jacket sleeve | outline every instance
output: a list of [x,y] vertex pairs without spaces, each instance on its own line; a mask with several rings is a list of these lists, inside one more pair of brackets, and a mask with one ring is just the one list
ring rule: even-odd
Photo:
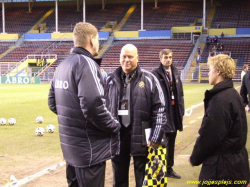
[[55,94],[54,89],[53,82],[52,80],[51,86],[49,92],[48,99],[48,103],[50,110],[56,114],[57,114],[56,105]]
[[240,92],[241,97],[242,97],[244,104],[247,105],[249,104],[248,97],[247,98],[248,93],[246,85],[246,75],[244,75],[242,81]]
[[181,80],[179,76],[180,91],[180,101],[179,102],[181,103],[182,109],[182,114],[184,117],[185,113],[184,98],[184,94],[182,81]]
[[211,100],[204,116],[201,127],[199,131],[199,136],[197,139],[195,144],[190,158],[190,163],[191,161],[192,165],[197,166],[203,163],[206,159],[208,157],[212,155],[216,152],[221,149],[221,146],[224,140],[228,133],[229,125],[231,124],[230,119],[231,121],[230,117],[226,111],[223,105],[218,100],[216,101]]
[[152,109],[151,116],[151,122],[153,131],[151,135],[151,141],[160,144],[163,137],[164,132],[163,130],[163,126],[166,122],[165,104],[163,92],[159,82],[156,77],[152,74],[152,84],[153,82],[152,91],[152,102],[151,111]]
[[80,106],[84,117],[101,130],[107,133],[116,133],[120,130],[120,125],[118,121],[114,118],[108,110],[106,106],[106,101],[104,97],[104,84],[103,80],[101,76],[102,76],[100,69],[96,65],[96,64],[92,59],[85,57],[81,57],[81,59],[84,58],[84,63],[81,63],[80,67],[78,67],[76,71],[78,76],[76,81],[78,90],[78,97],[80,101]]

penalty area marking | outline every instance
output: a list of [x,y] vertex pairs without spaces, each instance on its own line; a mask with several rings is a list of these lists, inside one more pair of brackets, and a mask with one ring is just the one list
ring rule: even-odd
[[[200,103],[196,105],[194,105],[189,108],[185,110],[185,114],[183,115],[187,116],[191,116],[192,113],[194,108],[195,108],[204,104],[204,102],[203,102],[201,103]],[[238,86],[234,89],[236,89],[240,88],[240,86]],[[200,118],[201,117],[197,118],[200,119]]]
[[188,125],[184,125],[183,128],[184,130],[187,126],[188,128]]
[[196,105],[191,106],[191,107],[185,110],[185,116],[191,116],[192,113],[194,108],[198,107],[204,104],[204,102],[203,102],[201,103],[200,103]]
[[188,123],[190,124],[195,123],[197,120],[193,120]]
[[27,177],[20,180],[15,181],[11,183],[7,183],[6,186],[12,187],[16,187],[27,183],[28,182],[45,174],[50,172],[50,171],[54,170],[59,167],[63,166],[67,163],[66,162],[62,162],[60,163],[55,165],[41,171],[37,173]]

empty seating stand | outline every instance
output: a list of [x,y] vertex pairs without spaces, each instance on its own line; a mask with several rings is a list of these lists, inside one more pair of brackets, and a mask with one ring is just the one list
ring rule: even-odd
[[[22,34],[28,32],[34,25],[49,9],[48,7],[34,7],[31,13],[28,13],[28,9],[23,7],[7,7],[5,11],[5,32],[8,33],[18,33]],[[0,32],[3,32],[2,26],[0,29]],[[1,13],[0,18],[2,21],[2,15]]]
[[[92,23],[92,24],[96,26],[99,31],[108,21],[116,21],[119,23],[127,11],[130,6],[129,4],[107,4],[104,10],[103,11],[101,5],[91,5],[87,4],[86,7],[86,22]],[[83,14],[82,10],[78,12],[76,10],[76,6],[59,6],[58,11],[58,31],[63,32],[72,32],[74,27],[76,23],[84,21],[83,20]],[[55,12],[54,12],[43,22],[46,22],[47,26],[48,29],[45,31],[49,33],[55,31]]]
[[133,44],[138,48],[139,58],[139,65],[145,69],[151,70],[156,67],[158,67],[160,63],[159,58],[159,53],[162,49],[167,48],[171,49],[173,52],[173,63],[178,67],[183,68],[185,65],[189,56],[191,53],[194,46],[189,42],[191,41],[186,40],[180,41],[182,40],[168,39],[155,39],[151,40],[147,39],[148,40],[142,39],[144,40],[119,40],[115,41],[113,46],[103,55],[102,67],[108,71],[111,71],[116,68],[120,66],[120,53],[121,49],[124,45],[129,43]]
[[[240,73],[243,68],[243,64],[250,64],[250,50],[249,52],[250,44],[250,37],[241,37],[239,38],[227,38],[219,39],[219,43],[222,43],[224,47],[224,51],[227,51],[231,52],[231,56],[236,62],[236,74],[234,78],[236,80],[240,80]],[[202,58],[202,62],[207,62],[208,57],[210,52],[212,52],[212,47],[217,44],[210,44],[210,46],[206,46],[203,51],[201,56]],[[197,66],[196,73],[198,77],[198,68]]]
[[[168,30],[172,28],[170,27],[177,26],[188,26],[194,23],[196,19],[202,18],[203,5],[202,1],[180,2],[170,1],[172,2],[158,2],[158,9],[153,9],[155,3],[144,3],[144,28],[142,29],[149,30]],[[127,31],[136,30],[141,30],[141,4],[138,3],[135,10],[126,23],[121,30]]]
[[249,0],[242,0],[238,1],[232,0],[221,0],[220,3],[221,5],[216,7],[216,12],[214,16],[214,18],[212,22],[212,28],[216,28],[217,24],[220,24],[220,28],[249,28],[250,26],[250,16],[249,12],[250,6]]

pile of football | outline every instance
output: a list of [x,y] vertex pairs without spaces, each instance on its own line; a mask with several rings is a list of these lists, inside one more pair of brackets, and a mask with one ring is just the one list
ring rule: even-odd
[[6,125],[7,123],[7,121],[10,126],[11,124],[11,126],[16,124],[16,120],[13,118],[9,118],[8,121],[6,119],[4,118],[0,118],[0,125]]
[[[0,126],[3,126],[7,124],[11,126],[15,125],[16,123],[16,119],[14,118],[10,118],[7,120],[4,118],[0,118]],[[43,136],[45,132],[45,129],[42,127],[37,127],[35,130],[35,134],[38,136]],[[46,131],[49,133],[54,133],[55,129],[55,126],[51,124],[49,124],[48,126],[47,124]],[[39,116],[36,118],[36,122],[39,124],[42,124],[44,120],[45,119],[41,116]]]
[[[38,136],[43,136],[45,133],[45,129],[42,127],[37,127],[35,131],[35,134]],[[55,126],[51,124],[49,124],[48,126],[47,124],[46,131],[49,133],[53,133],[55,130]],[[36,119],[36,122],[40,124],[43,123],[44,119],[42,116],[38,116]]]

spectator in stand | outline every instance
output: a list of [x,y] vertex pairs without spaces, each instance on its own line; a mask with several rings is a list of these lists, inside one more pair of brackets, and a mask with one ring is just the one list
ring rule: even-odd
[[210,45],[211,41],[210,43],[210,39],[209,35],[207,35],[206,40],[206,48],[209,49]]
[[212,48],[212,52],[216,53],[217,49],[217,46],[215,44]]
[[220,24],[218,23],[216,27],[217,27],[218,30],[220,28]]
[[[246,115],[242,99],[234,87],[232,79],[235,74],[236,65],[232,58],[224,54],[220,54],[213,57],[209,58],[208,62],[209,70],[209,84],[214,86],[212,89],[205,92],[204,107],[205,105],[205,112],[199,132],[199,136],[197,139],[190,157],[190,162],[192,166],[198,166],[202,164],[202,166],[199,177],[200,184],[197,186],[219,186],[242,187],[246,187],[249,182],[249,166],[248,153],[246,148],[247,134],[248,131]],[[218,181],[228,181],[227,186],[224,182],[220,185],[217,183],[209,183]],[[244,181],[244,184],[240,184],[239,181]]]
[[199,55],[197,55],[196,60],[197,63],[200,63],[201,61],[201,56]]
[[221,43],[217,43],[216,47],[217,51],[221,51],[221,48],[219,47],[221,47],[220,44]]
[[224,37],[224,33],[222,31],[221,36],[222,40]]
[[210,42],[210,38],[208,34],[206,38],[206,43]]
[[214,37],[211,37],[210,42],[213,43],[214,43]]
[[218,36],[216,34],[214,37],[214,42],[217,43],[218,43]]
[[[221,42],[220,44],[220,50],[223,51],[224,51],[224,46]],[[229,55],[229,54],[228,53],[228,55]]]
[[248,71],[248,67],[249,69],[248,64],[243,64],[243,70],[241,72],[241,83],[242,81],[244,76]]
[[199,55],[203,52],[202,51],[201,47],[198,47],[197,51]]

